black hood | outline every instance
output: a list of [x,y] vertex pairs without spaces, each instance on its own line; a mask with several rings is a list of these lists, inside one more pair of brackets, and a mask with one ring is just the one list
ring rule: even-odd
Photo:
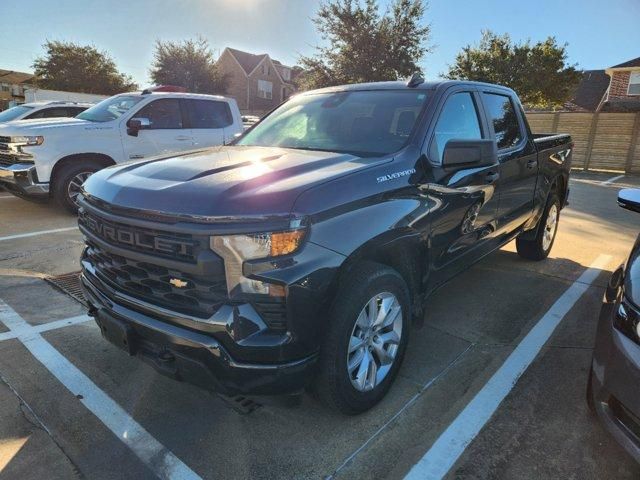
[[260,216],[289,214],[298,195],[315,185],[376,164],[379,160],[329,152],[263,147],[227,146],[168,158],[125,164],[105,169],[93,175],[84,185],[85,191],[91,196],[115,206],[179,215],[216,216]]

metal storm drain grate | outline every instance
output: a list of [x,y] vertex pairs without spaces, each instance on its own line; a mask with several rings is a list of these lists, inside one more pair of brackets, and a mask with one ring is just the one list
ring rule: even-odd
[[241,395],[230,397],[220,394],[217,395],[230,407],[237,412],[241,414],[249,414],[257,409],[262,406],[262,405],[247,397]]
[[80,287],[80,280],[79,278],[80,272],[73,272],[55,276],[49,276],[44,279],[59,290],[68,295],[80,303],[86,306],[86,301]]

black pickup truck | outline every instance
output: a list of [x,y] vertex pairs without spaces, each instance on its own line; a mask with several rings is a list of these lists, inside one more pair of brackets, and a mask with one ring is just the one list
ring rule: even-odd
[[484,256],[516,238],[518,254],[533,261],[546,258],[554,242],[560,211],[567,202],[572,143],[569,135],[533,136],[514,91],[491,84],[454,81],[427,83],[415,77],[408,82],[388,82],[335,87],[296,95],[247,131],[233,145],[112,167],[96,173],[85,183],[80,201],[79,226],[86,238],[81,280],[91,310],[105,338],[149,363],[166,375],[226,394],[282,394],[299,392],[309,386],[326,404],[350,415],[370,408],[384,396],[399,370],[412,329],[428,311],[428,297],[443,283]]

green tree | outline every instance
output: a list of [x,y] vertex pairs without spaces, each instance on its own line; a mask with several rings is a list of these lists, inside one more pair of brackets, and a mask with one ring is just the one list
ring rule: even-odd
[[430,36],[430,26],[423,21],[427,6],[425,0],[395,0],[386,11],[382,14],[376,0],[332,0],[321,4],[313,21],[322,38],[329,46],[317,46],[315,56],[301,56],[299,61],[304,70],[298,77],[297,84],[302,89],[314,88],[349,83],[391,80],[407,77],[416,72],[421,72],[419,62],[430,49],[427,42]]
[[55,41],[47,41],[43,46],[46,52],[44,56],[36,58],[32,66],[37,79],[36,84],[42,88],[57,90],[110,95],[137,89],[137,85],[130,76],[120,73],[111,57],[105,52],[98,51],[96,47],[79,45],[71,42]]
[[217,68],[213,53],[206,39],[200,38],[195,40],[191,39],[180,42],[168,42],[157,41],[154,56],[154,62],[150,71],[151,78],[155,84],[167,84],[185,87],[189,92],[211,94],[222,94],[226,92],[228,82],[226,76],[221,74]]
[[462,79],[501,84],[511,88],[518,93],[523,103],[531,107],[544,108],[560,106],[570,99],[582,75],[575,66],[567,63],[567,44],[558,45],[554,36],[533,44],[528,40],[522,43],[513,43],[508,34],[498,35],[490,31],[483,31],[479,45],[467,45],[456,57],[455,63],[449,67],[449,71],[444,76],[450,79]]

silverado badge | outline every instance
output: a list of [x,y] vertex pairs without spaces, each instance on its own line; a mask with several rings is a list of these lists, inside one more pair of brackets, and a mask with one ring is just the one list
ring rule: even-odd
[[171,278],[168,282],[177,288],[183,288],[187,286],[188,284],[188,282],[177,278]]

